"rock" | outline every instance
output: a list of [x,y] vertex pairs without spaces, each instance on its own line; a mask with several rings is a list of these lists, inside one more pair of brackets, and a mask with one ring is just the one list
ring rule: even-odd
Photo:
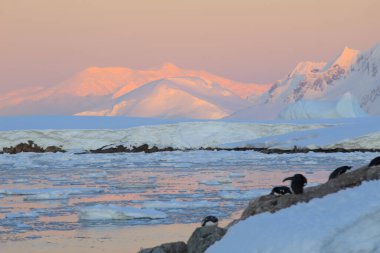
[[206,249],[224,236],[227,230],[226,229],[215,226],[207,226],[203,227],[200,227],[195,230],[191,236],[187,243],[188,249],[188,253],[201,253],[205,251]]
[[90,153],[114,153],[129,152],[134,153],[141,152],[150,153],[168,151],[173,151],[178,150],[171,147],[161,148],[156,147],[158,146],[154,146],[150,148],[148,144],[144,144],[139,146],[133,146],[132,148],[128,148],[122,145],[115,146],[114,144],[110,144],[112,145],[107,145],[100,148],[94,150],[90,150]]
[[[307,202],[315,198],[320,198],[326,195],[331,194],[343,189],[360,185],[364,181],[380,179],[380,166],[376,167],[371,167],[365,166],[347,173],[343,174],[338,177],[318,186],[305,188],[304,194],[278,196],[268,195],[259,197],[250,202],[248,206],[242,214],[241,219],[245,219],[251,216],[264,212],[269,212],[273,213],[284,208],[286,208],[301,202]],[[233,224],[237,222],[234,220]]]
[[54,152],[52,153],[61,152],[65,152],[61,147],[53,146],[48,146],[47,148],[46,146],[45,152]]
[[113,147],[109,145],[105,146],[104,146],[95,150],[90,150],[91,153],[115,153],[126,152],[130,152],[130,150],[122,145],[119,145],[115,147]]
[[34,152],[38,153],[49,152],[64,152],[66,151],[61,148],[56,146],[50,146],[45,149],[43,147],[39,146],[32,141],[30,140],[29,139],[28,143],[21,143],[17,144],[14,148],[13,146],[9,147],[4,147],[3,149],[3,153],[16,154],[16,153],[27,152]]
[[149,145],[147,144],[143,144],[143,145],[136,147],[137,146],[133,146],[132,151],[133,152],[147,152],[149,149]]
[[138,253],[188,253],[187,246],[184,242],[180,241],[179,242],[167,243],[157,246],[153,248],[145,249],[140,250]]
[[[242,220],[254,215],[264,212],[269,212],[273,213],[280,210],[302,202],[308,202],[315,198],[319,198],[337,192],[346,188],[354,187],[360,185],[363,181],[380,180],[380,166],[374,166],[372,167],[364,166],[360,168],[341,175],[338,177],[318,186],[304,188],[304,194],[295,194],[278,196],[270,195],[261,196],[251,201],[242,214],[241,218],[233,221],[226,228],[222,228],[215,226],[210,226],[197,228],[193,233],[187,243],[187,253],[201,253],[206,251],[206,249],[214,243],[222,238],[230,227]],[[169,252],[171,251],[140,251],[143,253],[162,253]],[[152,250],[161,247],[161,246],[151,249]]]

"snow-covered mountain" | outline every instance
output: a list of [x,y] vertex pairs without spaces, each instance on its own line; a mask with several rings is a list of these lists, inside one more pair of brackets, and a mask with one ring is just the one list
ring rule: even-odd
[[[257,96],[268,90],[269,84],[260,85],[251,83],[241,83],[226,79],[203,71],[187,70],[182,69],[172,64],[168,63],[157,69],[145,70],[133,70],[128,68],[114,67],[104,68],[90,67],[57,85],[50,88],[38,87],[33,87],[26,89],[13,91],[0,97],[0,115],[43,115],[50,114],[71,115],[75,114],[86,115],[90,114],[101,115],[127,115],[143,116],[154,115],[158,117],[174,115],[178,117],[186,117],[204,110],[201,118],[213,118],[226,116],[234,110],[243,108],[239,105],[247,105],[246,97],[252,95]],[[137,101],[129,96],[123,100],[118,99],[134,90],[145,85],[152,86],[151,82],[173,77],[185,77],[189,80],[176,87],[177,95],[165,93],[162,87],[160,92],[154,94],[140,91],[135,93],[141,101]],[[189,94],[185,84],[193,86],[198,84],[200,89],[205,89],[201,93],[205,94],[213,89],[212,101],[203,100],[208,96],[198,97],[194,94]],[[125,107],[125,99],[134,101],[134,109]],[[225,104],[227,92],[235,102]],[[162,95],[161,101],[166,100],[166,104],[158,103],[158,95]],[[204,80],[192,83],[191,78]],[[170,114],[167,110],[175,108],[175,112]],[[156,101],[147,101],[155,96]],[[202,83],[213,83],[210,87]],[[178,99],[165,100],[169,97]],[[220,103],[226,105],[219,108]],[[213,92],[219,88],[219,92]],[[184,110],[182,114],[180,107]],[[158,106],[165,106],[159,109]],[[159,114],[160,110],[164,115]],[[228,108],[228,104],[233,107]]]
[[353,118],[367,116],[355,98],[351,93],[347,92],[340,99],[333,101],[307,100],[301,100],[291,104],[279,113],[279,118],[289,120],[293,119],[297,119],[334,118]]
[[241,108],[247,107],[250,103],[246,100],[243,100],[238,96],[229,90],[214,82],[197,77],[175,77],[173,78],[166,78],[148,83],[116,99],[110,107],[101,107],[97,110],[78,113],[77,115],[117,116],[118,115],[148,117],[179,118],[196,118],[215,119],[224,117]]
[[[203,71],[185,70],[171,64],[165,64],[158,69],[144,70],[134,70],[127,68],[88,68],[65,81],[51,88],[37,87],[14,91],[0,96],[0,115],[106,115],[113,116],[122,115],[146,117],[181,118],[210,118],[271,119],[282,117],[295,119],[300,118],[353,117],[365,115],[380,115],[380,43],[365,52],[361,52],[345,47],[339,55],[328,62],[301,62],[284,78],[271,85],[235,82]],[[337,103],[347,93],[351,94],[349,101]],[[340,112],[336,112],[338,103]],[[343,104],[349,107],[342,109]]]
[[[292,108],[292,118],[298,118],[295,108],[305,104],[303,101],[317,100],[327,105],[326,101],[333,101],[341,98],[344,94],[348,93],[352,94],[354,100],[357,100],[364,111],[369,114],[376,115],[380,115],[380,72],[380,43],[364,53],[350,49],[346,47],[338,56],[328,63],[322,62],[301,62],[290,72],[286,78],[275,82],[268,91],[258,98],[253,98],[255,105],[234,113],[229,117],[237,118],[273,119],[277,117],[279,113],[289,106]],[[319,110],[321,114],[313,116],[323,118],[326,113],[321,106]],[[304,115],[299,115],[300,119]]]

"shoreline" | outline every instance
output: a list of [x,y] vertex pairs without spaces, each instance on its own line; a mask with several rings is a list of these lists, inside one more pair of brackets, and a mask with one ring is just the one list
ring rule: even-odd
[[[195,151],[253,151],[268,154],[283,154],[306,153],[312,152],[321,153],[336,153],[340,152],[344,153],[357,152],[371,152],[373,153],[380,152],[380,149],[370,148],[354,148],[350,149],[341,147],[337,148],[314,148],[299,147],[295,146],[291,149],[250,147],[236,147],[232,148],[214,147],[187,148],[183,149],[168,147],[160,148],[154,145],[149,147],[149,144],[145,144],[138,146],[127,147],[123,145],[110,144],[93,150],[84,150],[83,152],[73,153],[78,155],[85,154],[98,154],[121,153],[148,153],[167,152],[180,151],[184,152]],[[22,142],[15,146],[3,147],[0,154],[15,154],[25,152],[46,153],[68,152],[60,146],[49,146],[45,148],[41,147],[30,139],[27,144]]]

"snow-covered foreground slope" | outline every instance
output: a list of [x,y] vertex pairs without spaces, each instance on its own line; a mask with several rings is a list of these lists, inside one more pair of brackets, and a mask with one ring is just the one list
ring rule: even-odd
[[378,192],[380,181],[369,181],[358,187],[343,190],[335,194],[328,195],[321,199],[314,199],[307,203],[300,203],[293,207],[281,210],[273,214],[269,213],[263,213],[249,218],[238,223],[231,227],[221,241],[217,242],[208,249],[207,253],[241,252],[248,253],[282,253],[305,252],[311,253],[354,252],[380,252],[380,196]]
[[[237,147],[252,147],[293,149],[295,145],[299,148],[330,148],[365,149],[380,148],[380,134],[379,127],[380,117],[365,117],[354,119],[307,121],[239,122],[235,121],[187,121],[181,122],[156,120],[152,119],[124,118],[124,122],[121,118],[98,118],[103,124],[95,124],[96,118],[88,117],[89,123],[85,124],[85,118],[71,117],[64,117],[64,128],[71,124],[70,129],[63,129],[49,122],[49,117],[45,118],[37,118],[41,121],[45,121],[45,125],[51,125],[52,130],[44,127],[41,131],[34,121],[33,117],[25,119],[21,122],[28,128],[28,121],[34,122],[34,129],[24,130],[11,130],[20,129],[18,125],[20,118],[5,118],[8,125],[7,131],[0,131],[0,147],[7,147],[31,140],[42,146],[56,145],[68,150],[81,150],[96,149],[106,145],[123,145],[127,147],[147,144],[151,146],[180,148],[179,149],[210,147],[232,148]],[[50,120],[59,121],[60,117],[54,117]],[[40,122],[40,126],[44,126],[43,122]]]

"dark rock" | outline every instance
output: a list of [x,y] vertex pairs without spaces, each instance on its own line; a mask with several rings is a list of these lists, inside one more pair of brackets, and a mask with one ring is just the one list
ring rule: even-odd
[[126,152],[130,152],[130,150],[122,145],[119,145],[115,147],[113,147],[109,145],[107,145],[95,150],[90,150],[91,153],[115,153]]
[[39,146],[32,141],[30,140],[29,139],[28,143],[21,143],[17,144],[14,148],[13,146],[9,147],[4,147],[3,149],[3,153],[15,154],[23,152],[34,152],[38,153],[51,152],[66,152],[60,147],[54,146],[50,146],[45,149],[43,147]]
[[201,253],[205,251],[206,249],[224,236],[227,230],[226,229],[215,226],[207,226],[203,227],[200,227],[195,230],[191,236],[187,243],[188,249],[188,253]]
[[156,247],[147,249],[143,249],[138,252],[139,253],[188,253],[187,245],[184,242],[180,241],[181,242],[166,243]]
[[136,153],[141,152],[150,153],[168,151],[173,151],[178,150],[171,147],[161,148],[156,147],[158,146],[154,146],[150,148],[148,144],[144,144],[140,146],[133,146],[132,148],[128,148],[122,145],[115,146],[114,144],[110,144],[112,145],[107,145],[95,150],[90,150],[90,153],[116,153],[127,152]]
[[143,144],[143,145],[136,147],[137,146],[133,146],[132,151],[133,152],[147,152],[149,149],[149,145],[147,144]]
[[64,152],[66,151],[61,148],[62,147],[52,146],[48,146],[47,148],[46,146],[45,152],[51,152],[55,153],[60,152]]

